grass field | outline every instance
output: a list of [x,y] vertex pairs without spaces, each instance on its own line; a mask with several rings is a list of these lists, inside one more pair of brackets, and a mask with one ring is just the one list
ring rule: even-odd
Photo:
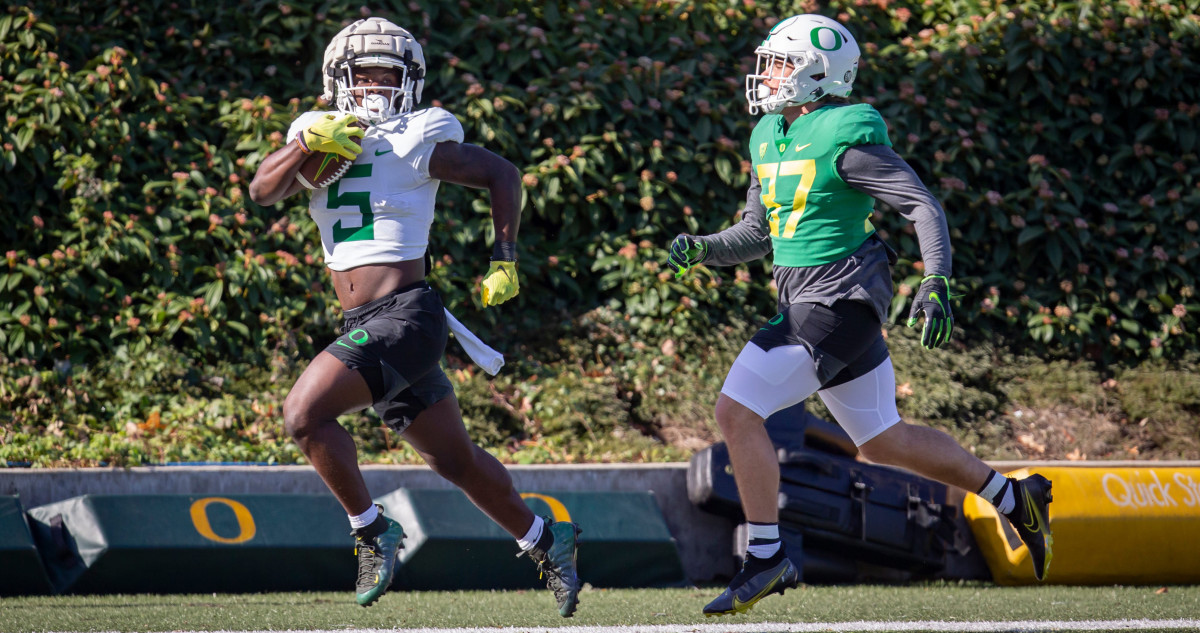
[[[355,605],[352,593],[313,593],[19,597],[0,599],[0,633],[132,631],[222,631],[476,629],[537,630],[568,625],[598,632],[604,627],[623,627],[623,631],[951,630],[1024,631],[1059,630],[1200,630],[1200,586],[1142,587],[1075,587],[1053,586],[1004,588],[985,583],[940,582],[899,586],[807,586],[765,600],[744,616],[705,619],[699,611],[718,589],[605,590],[585,589],[576,618],[559,618],[549,591],[461,592],[391,592],[368,610]],[[786,624],[825,623],[830,626],[787,629]]]

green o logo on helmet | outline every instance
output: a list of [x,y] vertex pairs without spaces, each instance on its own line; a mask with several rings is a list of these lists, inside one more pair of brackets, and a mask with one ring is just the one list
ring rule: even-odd
[[[812,45],[819,50],[828,51],[835,51],[841,48],[845,40],[841,33],[829,26],[820,26],[810,31],[810,37]],[[822,31],[829,31],[832,35],[833,40],[829,47],[822,45]],[[824,38],[828,41],[828,35]]]

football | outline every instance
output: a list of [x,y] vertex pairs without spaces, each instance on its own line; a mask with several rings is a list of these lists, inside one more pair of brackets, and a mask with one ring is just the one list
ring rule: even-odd
[[[329,186],[342,177],[353,163],[353,159],[346,159],[337,154],[315,151],[304,160],[296,174],[297,180],[308,189],[321,189]],[[359,121],[354,121],[351,125],[365,129],[366,125]],[[361,145],[361,138],[357,142]]]
[[319,189],[327,187],[342,177],[354,162],[335,153],[314,152],[304,160],[296,174],[297,180],[308,189]]

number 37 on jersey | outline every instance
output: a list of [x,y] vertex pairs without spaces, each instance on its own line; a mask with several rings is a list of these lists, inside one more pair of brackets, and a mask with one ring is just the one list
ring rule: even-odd
[[[757,176],[763,188],[761,199],[766,208],[771,237],[790,239],[794,236],[807,204],[808,195],[811,190],[816,174],[816,161],[811,159],[799,159],[770,163],[761,163],[756,166]],[[785,223],[781,231],[780,224],[781,220]]]

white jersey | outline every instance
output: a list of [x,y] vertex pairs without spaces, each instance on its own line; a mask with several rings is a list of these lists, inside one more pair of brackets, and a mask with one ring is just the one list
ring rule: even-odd
[[[326,265],[332,270],[343,271],[364,265],[421,259],[426,252],[439,181],[429,176],[429,161],[435,144],[448,141],[463,142],[463,128],[454,116],[440,108],[434,107],[408,113],[368,128],[359,143],[364,149],[342,178],[327,188],[313,191],[309,206],[310,213],[320,231]],[[287,138],[289,143],[316,118],[330,113],[314,111],[301,114],[290,127]]]

